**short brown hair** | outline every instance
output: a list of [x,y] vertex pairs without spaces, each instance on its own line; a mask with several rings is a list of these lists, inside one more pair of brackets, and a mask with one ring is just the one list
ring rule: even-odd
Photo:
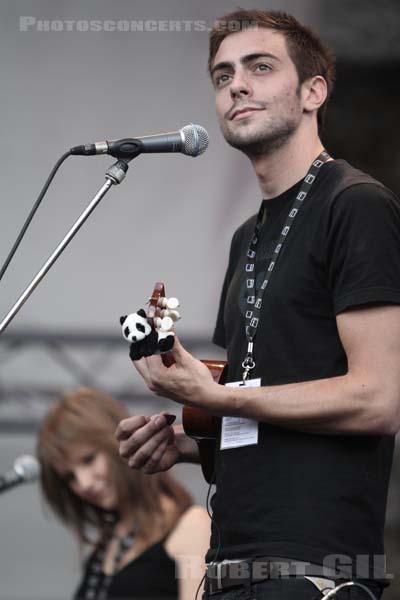
[[[109,526],[104,511],[84,501],[72,492],[65,480],[60,476],[57,466],[64,460],[69,448],[75,443],[84,443],[92,446],[106,454],[112,466],[112,473],[119,501],[128,501],[132,507],[132,513],[135,518],[142,538],[146,541],[156,539],[165,527],[171,528],[181,515],[192,503],[192,499],[186,490],[166,472],[150,475],[129,468],[126,461],[120,457],[115,432],[119,422],[129,416],[123,405],[112,397],[97,390],[89,388],[82,388],[74,392],[66,394],[51,408],[40,429],[37,445],[37,453],[41,466],[41,489],[47,503],[58,518],[75,531],[80,542],[98,542]],[[165,522],[160,500],[163,494],[174,501],[176,508],[175,522],[170,524]],[[96,540],[91,539],[87,532],[94,528],[97,534]]]
[[298,22],[294,17],[284,12],[279,11],[249,10],[240,9],[223,16],[215,22],[209,38],[209,48],[208,69],[211,73],[212,64],[222,41],[229,35],[236,32],[258,27],[269,29],[282,33],[286,40],[288,53],[296,68],[300,84],[312,77],[319,75],[323,77],[327,84],[327,97],[324,103],[318,110],[318,125],[320,132],[324,124],[327,103],[334,87],[335,73],[335,60],[332,51],[322,43],[320,39],[312,30]]

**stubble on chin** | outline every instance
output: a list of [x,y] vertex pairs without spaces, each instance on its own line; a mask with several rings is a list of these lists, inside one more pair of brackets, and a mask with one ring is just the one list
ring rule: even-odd
[[235,130],[230,129],[226,124],[220,124],[223,135],[228,144],[234,148],[239,150],[249,157],[250,159],[262,156],[267,156],[275,152],[287,143],[297,130],[298,126],[298,118],[287,119],[281,123],[269,124],[271,123],[264,123],[255,131],[248,130],[244,122],[239,124],[240,126]]

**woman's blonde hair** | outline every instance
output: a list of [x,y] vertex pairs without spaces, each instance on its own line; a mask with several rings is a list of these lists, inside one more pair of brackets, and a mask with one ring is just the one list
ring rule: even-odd
[[[88,503],[73,493],[68,484],[60,475],[57,466],[62,463],[73,444],[86,444],[106,454],[109,461],[112,477],[116,487],[118,503],[129,503],[141,537],[148,541],[156,539],[165,531],[173,527],[181,515],[192,503],[189,493],[167,473],[147,475],[137,470],[131,470],[119,454],[115,431],[119,422],[129,415],[122,404],[108,395],[90,388],[82,388],[75,392],[66,394],[52,407],[43,423],[39,433],[37,445],[37,455],[41,465],[41,487],[45,499],[52,510],[65,524],[73,529],[82,543],[99,541],[109,525],[105,511]],[[161,496],[166,496],[174,502],[176,509],[173,520],[167,520],[162,508]],[[98,532],[97,540],[91,540],[90,533],[94,529]]]

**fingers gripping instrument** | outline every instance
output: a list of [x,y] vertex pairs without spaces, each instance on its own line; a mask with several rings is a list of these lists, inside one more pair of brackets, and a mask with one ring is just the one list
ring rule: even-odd
[[[160,352],[163,363],[168,368],[175,363],[172,353],[168,349],[164,351],[157,348],[157,339],[158,333],[163,327],[167,328],[167,333],[172,336],[172,344],[169,349],[173,348],[174,332],[167,327],[172,324],[164,319],[171,319],[173,326],[180,317],[178,310],[179,302],[176,298],[167,298],[163,282],[157,282],[149,299],[147,313],[143,309],[126,317],[121,317],[122,330],[124,338],[131,342],[130,357],[134,360]],[[221,425],[221,419],[192,406],[184,406],[182,413],[182,422],[185,433],[196,441],[198,445],[203,474],[207,482],[211,483],[214,475],[214,460],[216,445]],[[211,373],[215,382],[223,384],[226,380],[227,370],[227,361],[213,360],[201,360],[207,366]],[[144,321],[140,323],[144,330],[134,336],[139,338],[135,342],[132,338],[132,330],[139,331],[138,317]],[[152,334],[154,339],[150,340]]]

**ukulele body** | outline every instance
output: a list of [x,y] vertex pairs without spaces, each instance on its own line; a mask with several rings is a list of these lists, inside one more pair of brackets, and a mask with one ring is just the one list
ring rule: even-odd
[[[196,441],[198,445],[201,465],[203,474],[207,482],[211,484],[214,472],[216,444],[220,434],[221,422],[221,418],[211,415],[200,409],[184,405],[182,413],[182,422],[185,433]],[[207,366],[211,373],[215,382],[221,384],[225,384],[227,373],[227,361],[202,360],[201,362]]]

